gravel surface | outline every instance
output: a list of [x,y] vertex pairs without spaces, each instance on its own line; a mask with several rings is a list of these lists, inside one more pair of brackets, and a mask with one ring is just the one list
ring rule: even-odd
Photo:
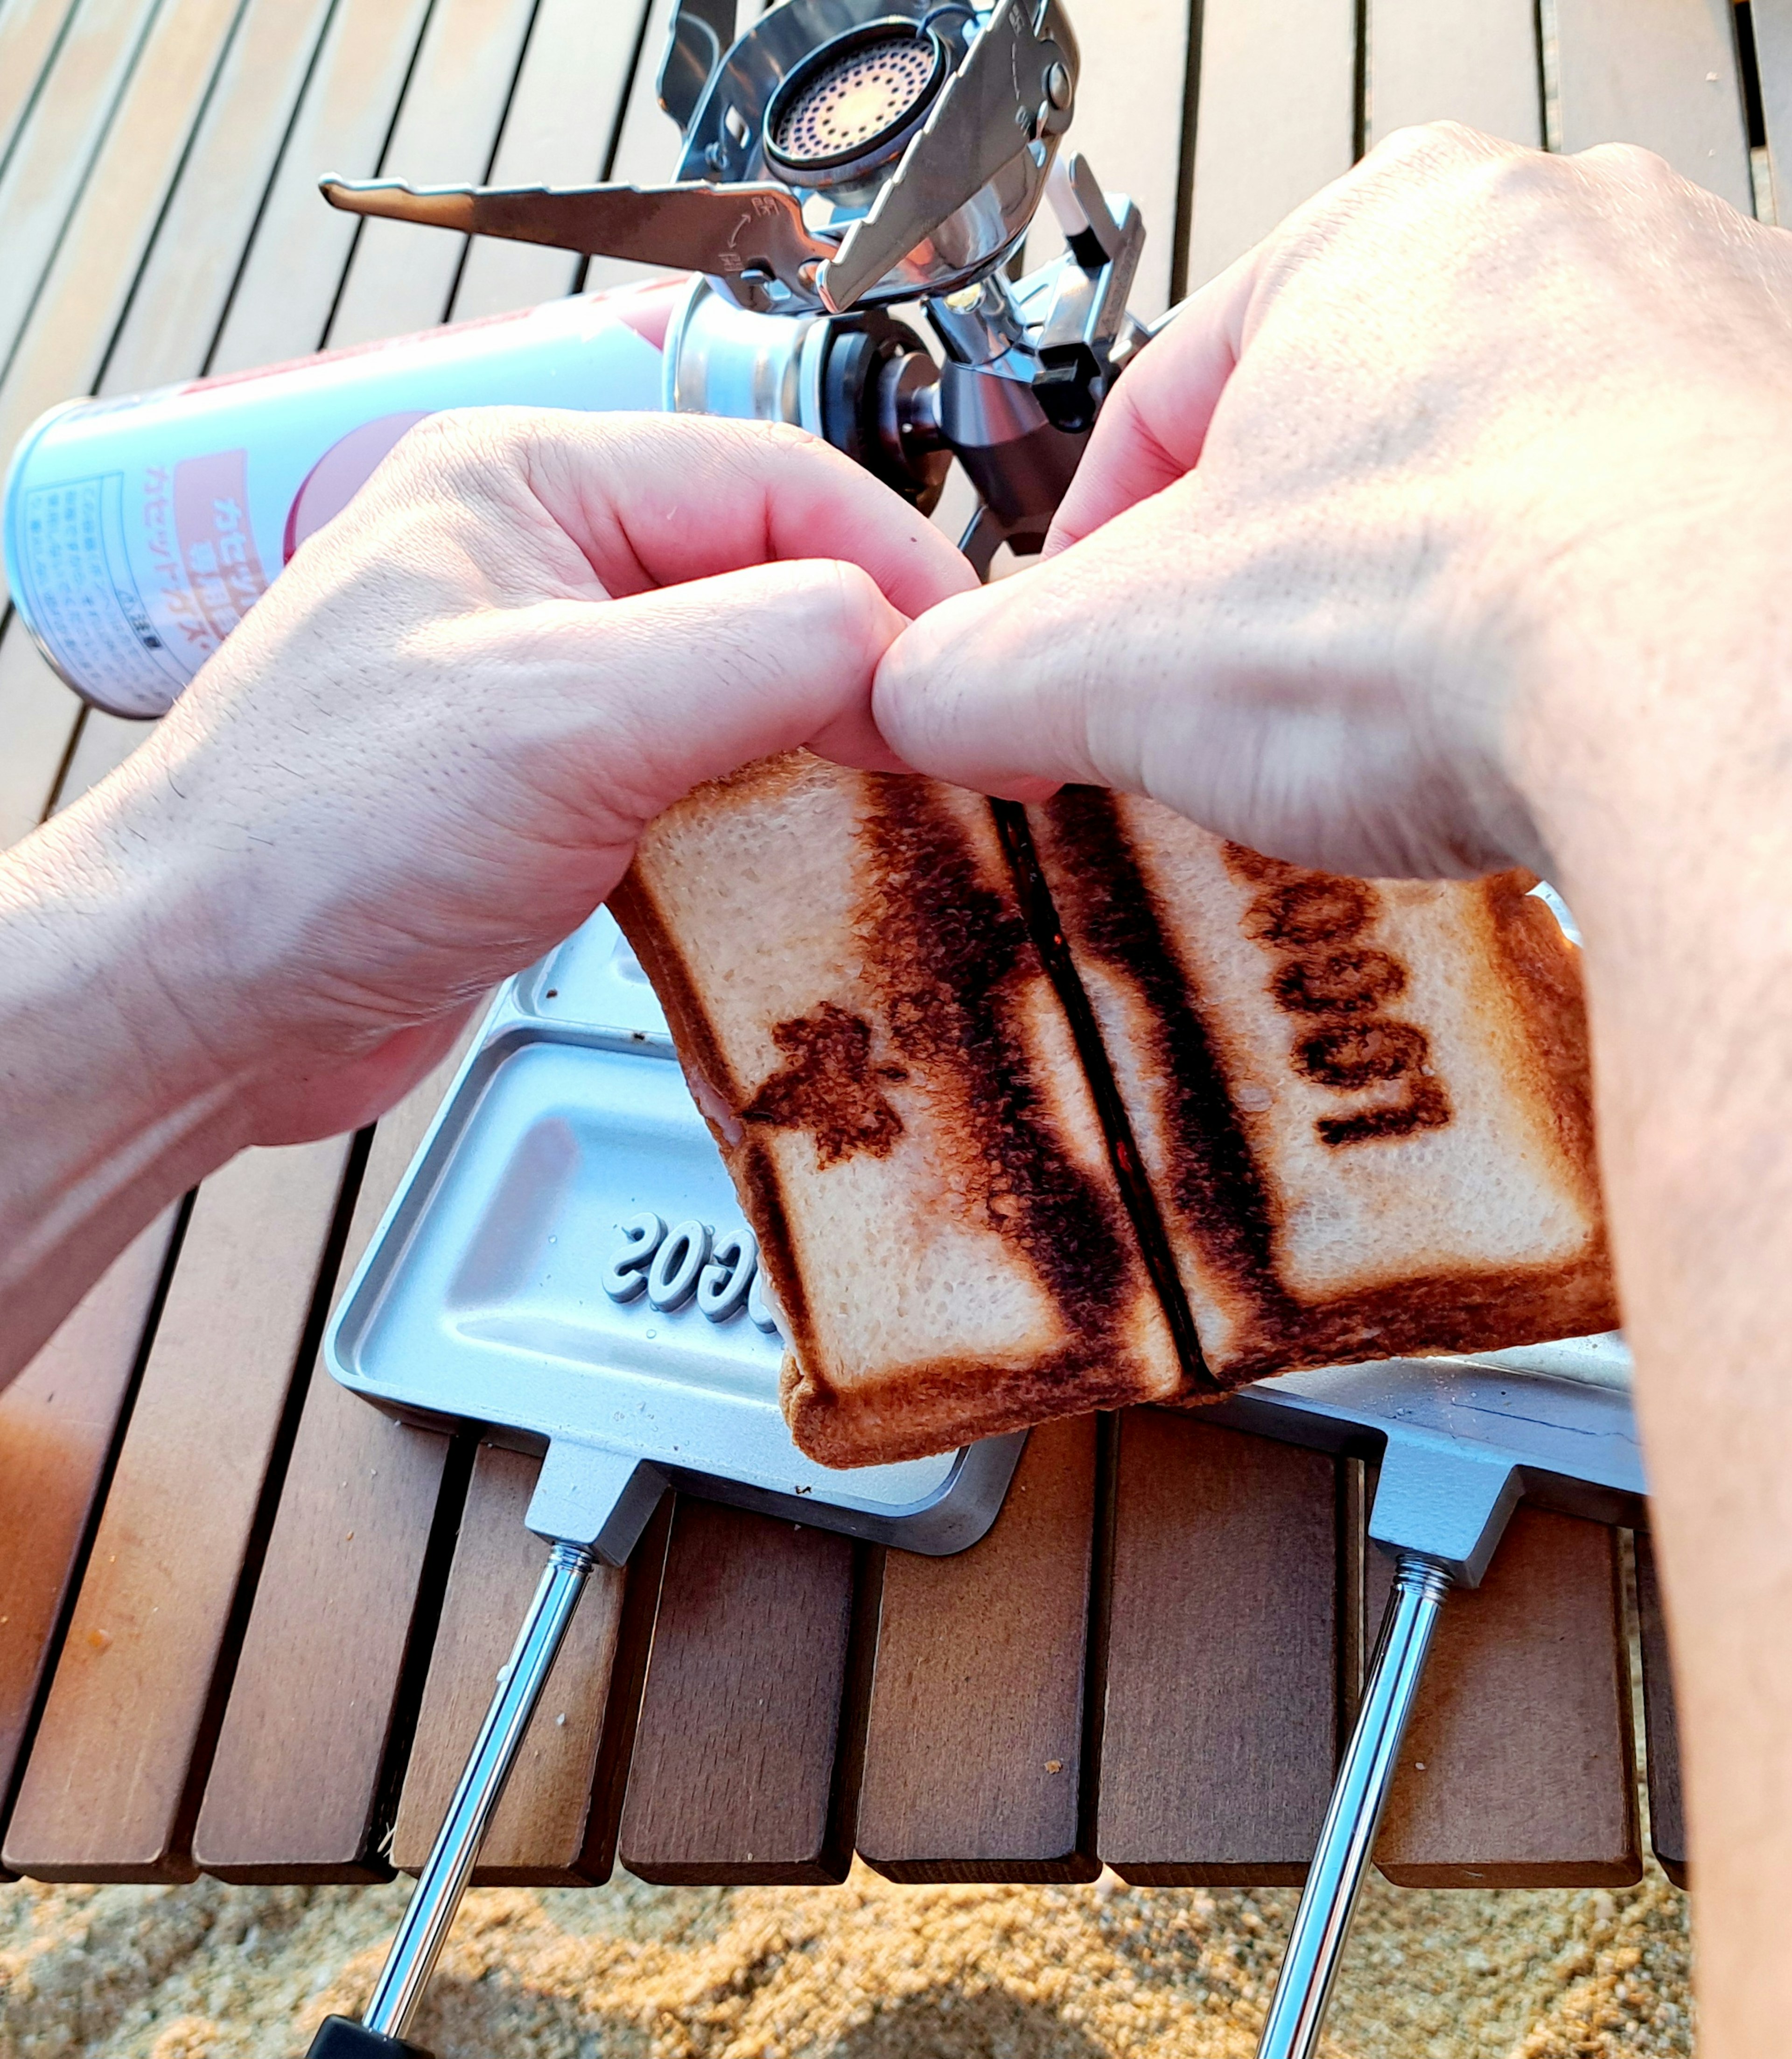
[[[483,1890],[470,1896],[415,2037],[446,2059],[1249,2059],[1293,1899],[1291,1891],[1131,1890],[1113,1877],[1075,1887],[894,1886],[860,1869],[841,1889],[650,1889],[623,1875],[598,1890]],[[407,1886],[374,1888],[235,1888],[207,1882],[175,1888],[0,1886],[0,2058],[277,2059],[300,2054],[323,2014],[359,2009]],[[1686,1900],[1654,1870],[1635,1889],[1608,1891],[1368,1891],[1333,2017],[1326,2059],[1624,2059],[1691,2053]]]

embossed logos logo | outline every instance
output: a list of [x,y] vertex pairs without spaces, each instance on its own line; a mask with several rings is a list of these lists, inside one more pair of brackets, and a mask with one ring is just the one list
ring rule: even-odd
[[1246,934],[1267,948],[1278,961],[1269,990],[1281,1009],[1304,1026],[1290,1053],[1290,1063],[1305,1078],[1344,1093],[1399,1082],[1398,1097],[1360,1110],[1320,1117],[1314,1127],[1321,1142],[1333,1147],[1401,1137],[1446,1125],[1452,1117],[1449,1097],[1432,1066],[1429,1039],[1418,1026],[1389,1018],[1378,1011],[1405,993],[1408,970],[1393,954],[1361,941],[1378,914],[1374,889],[1365,881],[1304,870],[1229,843],[1224,854],[1229,870],[1260,887],[1246,911]]
[[629,1304],[645,1296],[649,1307],[659,1313],[672,1314],[694,1299],[699,1312],[712,1323],[725,1324],[745,1309],[753,1324],[769,1334],[778,1329],[760,1271],[756,1238],[745,1226],[733,1228],[716,1237],[710,1226],[692,1218],[668,1228],[663,1218],[650,1210],[634,1216],[618,1225],[625,1241],[606,1262],[600,1278],[605,1292],[615,1303]]

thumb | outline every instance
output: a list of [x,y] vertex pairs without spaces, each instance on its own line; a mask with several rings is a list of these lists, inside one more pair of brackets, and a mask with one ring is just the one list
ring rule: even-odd
[[1260,244],[1193,295],[1122,373],[1101,412],[1089,444],[1053,522],[1046,550],[1048,556],[1086,537],[1122,512],[1160,492],[1193,468],[1199,459],[1210,423],[1238,362],[1248,312],[1266,246]]
[[651,818],[695,786],[759,759],[801,747],[868,770],[906,770],[877,734],[869,709],[876,665],[907,621],[859,566],[829,560],[801,560],[767,564],[601,604],[555,603],[543,611],[578,619],[562,688],[573,696],[593,799],[631,840]]
[[913,768],[979,791],[1020,799],[1038,799],[1065,782],[1137,785],[1136,730],[1164,657],[1162,582],[1149,607],[1141,603],[1139,582],[1114,544],[1139,518],[1133,515],[1067,554],[935,607],[902,632],[878,667],[872,702],[877,727],[887,745]]

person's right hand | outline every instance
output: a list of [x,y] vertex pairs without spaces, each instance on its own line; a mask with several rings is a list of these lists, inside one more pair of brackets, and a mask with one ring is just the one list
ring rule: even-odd
[[1568,691],[1587,747],[1633,720],[1677,666],[1706,679],[1715,609],[1734,596],[1738,623],[1758,620],[1763,596],[1738,556],[1792,499],[1792,236],[1756,226],[1643,152],[1620,147],[1554,158],[1444,126],[1397,136],[1198,294],[1119,380],[1039,566],[938,607],[904,634],[880,669],[874,706],[880,730],[902,759],[950,780],[1013,795],[1083,780],[1155,795],[1210,826],[1280,857],[1357,874],[1454,874],[1544,859],[1576,779],[1554,715]]

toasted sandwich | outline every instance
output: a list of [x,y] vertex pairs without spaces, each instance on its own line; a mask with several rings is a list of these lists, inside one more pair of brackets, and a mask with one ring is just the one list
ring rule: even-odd
[[735,1179],[788,1339],[783,1399],[798,1444],[831,1465],[894,1462],[1047,1419],[1140,1401],[1200,1400],[1266,1373],[1367,1358],[1494,1348],[1608,1328],[1616,1321],[1593,1154],[1588,1063],[1576,953],[1523,874],[1447,883],[1352,880],[1285,865],[1211,835],[1155,803],[1078,787],[1027,810],[929,781],[857,774],[795,752],[698,789],[651,826],[611,906],[662,1002],[692,1089]]
[[693,1092],[733,1173],[787,1332],[784,1402],[797,1443],[818,1460],[838,1466],[892,1462],[1055,1416],[1179,1394],[1186,1364],[1146,1259],[1064,1006],[1030,933],[988,803],[937,783],[856,773],[793,753],[698,789],[651,826],[611,906],[664,1006]]

